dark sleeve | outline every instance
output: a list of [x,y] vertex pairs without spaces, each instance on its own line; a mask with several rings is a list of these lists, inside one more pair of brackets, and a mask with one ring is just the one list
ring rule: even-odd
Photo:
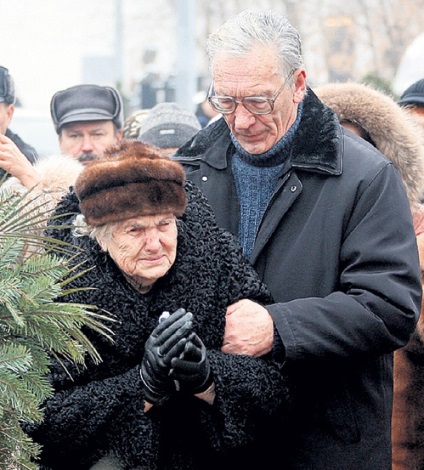
[[307,296],[286,302],[276,303],[267,307],[273,318],[285,348],[286,361],[292,364],[307,360],[363,359],[389,353],[406,345],[417,323],[421,306],[422,289],[417,247],[409,205],[403,184],[393,165],[387,164],[375,176],[364,189],[357,192],[355,204],[350,215],[339,251],[340,263],[339,288],[325,297]]
[[[269,432],[271,422],[275,419],[283,419],[290,402],[290,396],[288,384],[278,364],[269,355],[259,358],[242,355],[225,354],[221,351],[222,337],[215,347],[209,348],[208,355],[213,372],[216,396],[213,406],[205,407],[205,426],[211,426],[211,435],[217,440],[212,444],[223,449],[239,447],[258,441],[264,433]],[[218,263],[220,272],[218,283],[219,300],[225,313],[226,306],[245,298],[263,305],[272,302],[272,298],[266,286],[261,281],[248,260],[243,254],[240,246],[234,236],[220,228],[217,234],[219,242],[213,259],[221,258]]]
[[270,423],[275,419],[282,420],[289,407],[290,401],[289,386],[282,374],[279,365],[269,358],[254,358],[249,356],[226,354],[220,351],[215,350],[207,352],[213,370],[216,396],[213,406],[204,407],[204,415],[205,425],[211,427],[210,436],[214,436],[215,442],[211,444],[221,450],[230,449],[257,441],[261,434],[269,432]]
[[9,129],[7,129],[6,134],[6,136],[10,138],[31,163],[34,164],[39,158],[38,154],[34,147],[33,147],[25,142],[20,138],[18,134],[14,133]]

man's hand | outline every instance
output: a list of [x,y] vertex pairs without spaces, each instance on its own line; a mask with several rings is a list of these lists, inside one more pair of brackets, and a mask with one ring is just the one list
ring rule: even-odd
[[226,353],[241,354],[257,357],[265,355],[272,350],[274,336],[273,321],[267,310],[260,305],[250,300],[244,299],[229,306],[226,313],[226,324],[222,351]]
[[22,153],[13,141],[4,135],[0,133],[0,168],[1,168],[17,178],[25,188],[30,189],[32,188],[40,182],[40,176],[32,164]]

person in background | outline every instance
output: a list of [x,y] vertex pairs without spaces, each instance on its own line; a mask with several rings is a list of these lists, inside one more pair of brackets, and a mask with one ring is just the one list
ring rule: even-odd
[[121,96],[118,91],[111,87],[88,84],[74,86],[57,92],[52,98],[50,107],[52,119],[59,138],[59,143],[61,152],[72,156],[84,164],[96,158],[103,152],[105,148],[120,141],[123,135],[123,108]]
[[219,224],[238,237],[245,253],[273,295],[275,301],[258,309],[246,302],[229,306],[222,350],[227,353],[263,357],[270,353],[279,362],[294,388],[291,417],[275,430],[281,444],[280,466],[288,470],[388,470],[391,466],[391,430],[393,371],[393,352],[408,342],[418,320],[422,295],[417,245],[407,193],[398,171],[378,150],[342,127],[334,111],[323,104],[308,85],[299,34],[283,15],[271,10],[244,10],[209,36],[207,47],[213,81],[209,96],[210,103],[223,117],[200,131],[172,157],[185,165],[187,178],[199,186],[211,204]]
[[53,209],[62,197],[74,183],[83,166],[97,157],[110,145],[118,143],[122,138],[123,113],[122,100],[118,91],[111,87],[91,84],[81,84],[59,91],[53,95],[50,106],[53,123],[58,136],[61,155],[52,155],[42,159],[33,167],[17,148],[9,142],[10,153],[5,154],[0,151],[0,163],[13,176],[1,190],[17,195],[21,195],[31,189],[39,204],[44,202],[46,210]]
[[398,105],[406,109],[408,113],[410,113],[420,126],[422,135],[424,136],[424,78],[417,81],[407,88],[403,93],[398,101]]
[[[106,150],[102,156],[83,169],[72,190],[58,207],[47,234],[72,242],[82,249],[73,260],[77,273],[68,285],[69,295],[65,300],[96,306],[100,311],[107,310],[117,320],[110,325],[114,335],[110,339],[92,330],[86,332],[102,359],[98,365],[88,361],[86,369],[66,364],[69,374],[54,360],[50,376],[56,393],[45,402],[43,423],[25,428],[33,439],[43,446],[41,460],[42,468],[62,470],[95,468],[169,470],[221,470],[270,468],[281,451],[274,435],[274,425],[284,418],[289,398],[287,386],[280,373],[280,368],[270,355],[260,358],[227,354],[220,350],[224,332],[226,306],[236,301],[249,298],[257,307],[270,300],[269,292],[243,255],[235,237],[216,226],[212,211],[200,191],[185,179],[183,168],[152,145],[136,141],[123,141]],[[82,212],[74,222],[74,232],[60,224],[73,210],[76,203]]]
[[169,155],[174,152],[181,146],[193,137],[201,128],[199,121],[193,112],[183,108],[176,103],[172,102],[164,102],[156,105],[150,110],[140,124],[137,140],[150,143],[162,149]]
[[203,128],[207,126],[211,121],[214,118],[219,115],[211,106],[207,98],[207,94],[205,94],[203,99],[199,102],[196,108],[195,114],[199,122]]
[[15,92],[14,80],[6,67],[0,66],[0,180],[8,170],[7,161],[19,153],[27,160],[29,165],[36,163],[38,159],[38,155],[35,149],[20,138],[17,134],[12,132],[10,128],[13,118],[16,97]]

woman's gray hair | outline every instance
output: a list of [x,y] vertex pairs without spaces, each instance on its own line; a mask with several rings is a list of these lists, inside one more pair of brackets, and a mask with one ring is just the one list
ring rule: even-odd
[[243,11],[222,25],[216,32],[211,34],[207,41],[207,52],[211,71],[213,75],[213,67],[216,54],[221,52],[238,56],[243,55],[251,51],[254,46],[258,44],[274,48],[279,58],[282,75],[288,75],[292,70],[303,67],[302,46],[300,36],[298,32],[285,17],[273,10],[251,10]]
[[78,214],[75,218],[73,224],[74,228],[73,228],[72,232],[75,237],[82,237],[86,236],[99,242],[99,240],[110,240],[111,237],[116,224],[112,223],[106,224],[100,226],[92,227],[89,226],[86,221],[84,215]]

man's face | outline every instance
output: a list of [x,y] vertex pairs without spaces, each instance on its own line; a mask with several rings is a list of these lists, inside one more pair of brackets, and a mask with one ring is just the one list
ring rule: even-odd
[[9,126],[13,116],[14,110],[14,105],[12,104],[8,104],[4,102],[0,102],[0,134],[5,134]]
[[[288,81],[275,101],[273,110],[270,114],[262,115],[257,115],[250,112],[240,103],[232,114],[224,114],[224,118],[232,133],[243,148],[251,154],[260,154],[266,152],[276,144],[287,132],[296,119],[298,106],[304,96],[306,88],[306,75],[304,70],[300,68],[294,71],[292,79]],[[269,47],[256,46],[250,53],[241,57],[237,57],[220,52],[215,58],[213,70],[214,74],[214,89],[216,95],[226,95],[239,99],[250,96],[263,96],[272,98],[281,87],[287,77],[281,73],[276,55]]]
[[122,130],[117,132],[112,121],[85,121],[66,124],[62,127],[59,139],[59,144],[61,153],[73,156],[74,158],[79,159],[81,163],[85,164],[97,157],[109,146],[115,144],[122,139]]

